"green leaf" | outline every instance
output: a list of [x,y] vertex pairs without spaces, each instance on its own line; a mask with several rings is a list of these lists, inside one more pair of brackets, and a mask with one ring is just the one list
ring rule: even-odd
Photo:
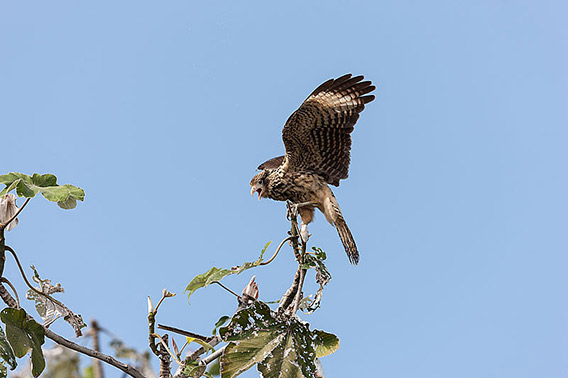
[[0,312],[0,318],[6,325],[6,333],[7,339],[12,347],[16,357],[20,358],[24,356],[31,350],[32,376],[38,377],[45,368],[45,361],[41,347],[44,342],[44,331],[43,327],[32,319],[28,319],[26,312],[22,309],[6,308]]
[[316,272],[316,282],[323,286],[327,284],[331,279],[331,275],[324,262],[326,258],[326,253],[317,247],[313,247],[315,254],[306,254],[304,257],[304,264],[302,264],[302,268],[307,269],[314,268]]
[[16,194],[20,197],[33,198],[39,191],[39,187],[38,187],[31,183],[29,183],[23,180],[22,179],[16,187]]
[[12,308],[5,308],[0,314],[0,318],[6,325],[6,331],[7,339],[12,347],[13,350],[16,357],[20,358],[26,355],[31,347],[29,338],[24,330],[24,326],[26,319],[26,312],[22,309],[17,310]]
[[63,201],[58,201],[57,203],[60,208],[68,210],[73,209],[76,207],[77,203],[75,199],[69,198],[67,200]]
[[32,181],[31,177],[29,175],[18,173],[17,173],[12,172],[5,175],[0,175],[0,183],[7,185],[7,186],[13,183],[14,181],[23,180],[27,181],[31,183]]
[[186,361],[185,365],[183,369],[183,374],[189,377],[200,377],[205,373],[206,367],[205,365],[201,366],[199,365],[197,361]]
[[21,179],[19,179],[14,181],[3,189],[0,193],[0,197],[2,197],[9,192],[16,188],[19,183],[20,183]]
[[212,332],[213,335],[215,335],[218,328],[224,325],[227,321],[231,319],[230,317],[225,315],[226,316],[222,316],[215,324],[215,327]]
[[54,186],[43,188],[41,191],[43,196],[50,201],[57,202],[65,202],[69,200],[79,200],[84,201],[84,192],[82,189],[75,187],[71,185],[66,184],[61,186]]
[[219,359],[216,359],[216,360],[208,365],[208,368],[207,373],[208,373],[212,376],[220,376],[220,364]]
[[36,173],[34,173],[31,179],[33,184],[37,185],[39,187],[44,187],[57,186],[57,179],[55,175],[51,174],[45,174],[41,175]]
[[29,336],[32,342],[31,358],[32,366],[32,375],[37,378],[42,372],[45,368],[45,364],[46,365],[41,346],[44,342],[44,330],[41,325],[34,321],[28,321],[26,329]]
[[282,337],[278,332],[268,332],[259,332],[255,338],[247,340],[246,339],[238,343],[230,342],[227,346],[221,359],[221,378],[231,377],[235,377],[247,370],[254,365],[263,361],[278,346],[281,341]]
[[209,271],[203,274],[194,277],[192,281],[186,286],[185,292],[189,292],[188,295],[188,300],[193,293],[198,289],[209,285],[215,281],[219,281],[224,277],[233,273],[229,270],[212,267]]
[[188,345],[194,342],[202,346],[206,351],[210,351],[214,352],[215,350],[210,344],[203,340],[197,338],[186,336],[186,341]]
[[259,371],[263,377],[281,377],[292,378],[313,377],[317,370],[315,363],[316,354],[313,341],[314,337],[307,324],[300,321],[295,317],[291,318],[277,318],[266,304],[256,301],[248,308],[238,312],[232,319],[227,327],[222,327],[219,332],[223,339],[229,343],[221,359],[221,378],[235,377],[256,364]]
[[0,357],[9,365],[11,370],[16,369],[17,363],[13,351],[9,344],[4,332],[2,328],[0,328]]
[[50,201],[57,202],[60,207],[66,209],[73,209],[76,205],[76,201],[83,201],[85,196],[84,190],[70,184],[58,185],[56,176],[49,174],[39,174],[35,173],[31,176],[19,173],[11,173],[4,175],[0,175],[0,183],[7,185],[0,193],[1,196],[15,189],[17,196],[29,198],[35,197],[40,191],[44,197]]
[[186,287],[184,292],[188,292],[188,301],[191,296],[197,289],[205,287],[216,281],[219,281],[228,275],[239,274],[246,270],[259,266],[262,263],[264,254],[271,242],[268,242],[264,247],[257,261],[251,262],[246,262],[240,266],[232,267],[230,270],[213,267],[205,273],[194,277],[190,283]]
[[339,339],[336,335],[319,330],[313,330],[313,340],[316,352],[316,356],[319,358],[323,357],[335,352],[339,349]]
[[314,363],[314,369],[312,374],[308,375],[304,375],[297,360],[298,357],[293,344],[293,338],[287,338],[285,343],[280,343],[271,353],[273,358],[265,360],[258,364],[257,368],[263,378],[282,377],[314,377],[317,370]]

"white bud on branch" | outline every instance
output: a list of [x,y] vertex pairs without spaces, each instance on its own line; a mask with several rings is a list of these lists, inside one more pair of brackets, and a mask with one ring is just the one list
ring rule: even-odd
[[255,299],[258,299],[259,292],[257,283],[255,281],[255,276],[253,276],[246,287],[244,289],[242,293],[243,296],[247,295]]
[[[13,193],[8,193],[0,199],[0,224],[4,223],[11,219],[17,212],[18,208],[16,205],[16,197]],[[5,229],[5,230],[9,231],[16,227],[20,221],[16,218],[10,222]]]
[[148,308],[148,312],[149,314],[153,313],[154,309],[154,307],[151,299],[149,295],[147,298]]

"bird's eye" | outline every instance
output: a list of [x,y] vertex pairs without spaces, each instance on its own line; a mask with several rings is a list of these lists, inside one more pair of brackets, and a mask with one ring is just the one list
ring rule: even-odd
[[258,184],[262,184],[261,185],[263,184],[263,179],[259,179]]

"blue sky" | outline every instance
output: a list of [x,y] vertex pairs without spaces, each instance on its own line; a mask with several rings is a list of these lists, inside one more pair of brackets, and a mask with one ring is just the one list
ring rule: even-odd
[[[74,210],[64,211],[40,198],[33,200],[20,218],[20,226],[6,236],[25,265],[35,264],[41,274],[61,283],[68,290],[61,299],[88,320],[93,318],[140,350],[147,344],[146,295],[158,298],[163,287],[179,294],[163,306],[158,321],[205,334],[221,315],[231,314],[237,304],[232,297],[215,286],[195,294],[189,306],[182,290],[192,277],[214,266],[228,267],[256,259],[265,242],[283,240],[288,227],[283,203],[250,198],[248,183],[260,161],[282,154],[281,126],[309,93],[324,80],[349,72],[363,74],[377,86],[376,99],[363,113],[354,131],[350,178],[334,190],[362,254],[360,266],[350,266],[336,234],[320,214],[311,226],[312,243],[326,250],[333,278],[324,294],[322,309],[305,318],[313,327],[335,333],[341,338],[340,351],[322,360],[327,377],[566,377],[568,373],[568,253],[568,179],[566,172],[568,129],[568,35],[565,19],[568,7],[561,1],[299,2],[234,2],[150,1],[46,2],[4,2],[0,7],[0,118],[3,146],[0,172],[55,173],[61,182],[84,187],[87,199]],[[276,300],[289,287],[295,268],[289,249],[268,267],[227,279],[225,283],[238,292],[256,273],[262,300]],[[6,276],[25,290],[11,262]],[[72,331],[60,323],[54,329],[72,338]],[[116,370],[106,368],[108,376],[119,376]],[[252,369],[244,377],[258,376]]]

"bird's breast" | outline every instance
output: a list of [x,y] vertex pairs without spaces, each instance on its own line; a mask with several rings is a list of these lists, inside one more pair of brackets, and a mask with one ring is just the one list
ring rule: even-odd
[[268,194],[269,197],[275,200],[284,201],[289,200],[295,203],[312,202],[316,201],[320,197],[321,191],[326,189],[327,185],[320,176],[309,172],[295,172],[293,173],[280,172],[272,178]]

